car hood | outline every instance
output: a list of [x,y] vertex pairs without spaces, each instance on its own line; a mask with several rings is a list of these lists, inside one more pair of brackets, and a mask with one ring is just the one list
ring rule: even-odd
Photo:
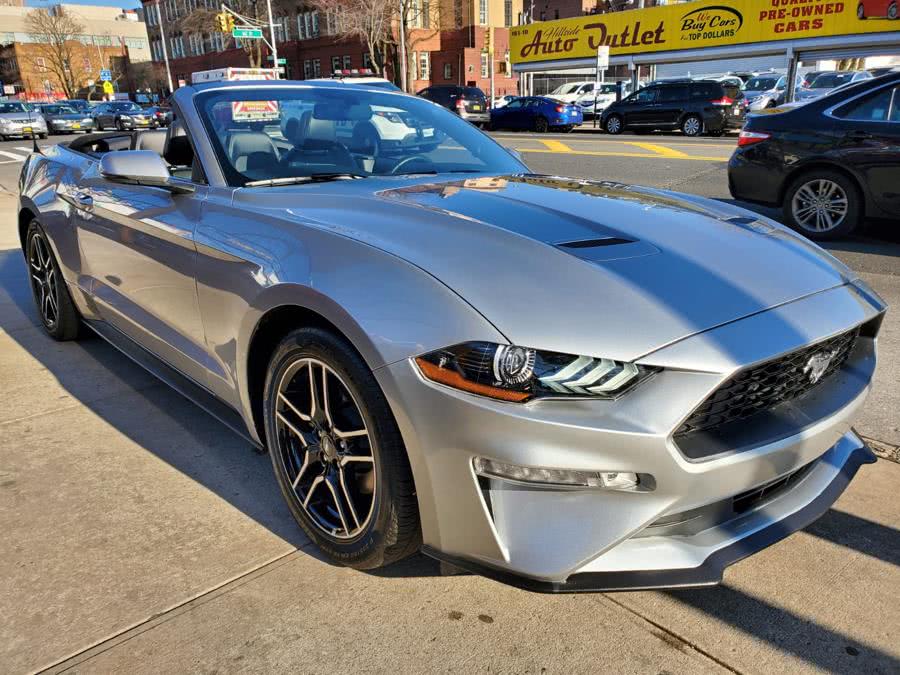
[[330,184],[236,191],[235,202],[251,209],[281,209],[291,217],[373,245],[424,269],[459,294],[515,344],[630,361],[689,335],[846,283],[853,276],[847,268],[812,243],[781,226],[744,210],[702,198],[618,184],[529,175],[516,175],[433,181],[371,178]]

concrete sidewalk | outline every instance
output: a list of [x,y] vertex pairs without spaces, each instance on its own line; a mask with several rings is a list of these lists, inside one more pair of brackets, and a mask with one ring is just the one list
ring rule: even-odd
[[[836,506],[812,527],[729,569],[723,587],[688,591],[553,596],[530,594],[474,576],[439,577],[437,565],[420,556],[373,575],[332,566],[315,557],[282,503],[266,456],[261,456],[203,412],[149,376],[100,340],[60,344],[45,337],[36,324],[8,202],[0,202],[7,224],[0,227],[0,457],[0,629],[0,674],[42,670],[88,672],[328,671],[647,672],[899,672],[900,522],[900,465],[882,461],[864,468]],[[882,379],[891,387],[899,369],[895,359]],[[881,417],[872,417],[870,433],[881,433]],[[885,410],[882,418],[896,425],[896,416]]]

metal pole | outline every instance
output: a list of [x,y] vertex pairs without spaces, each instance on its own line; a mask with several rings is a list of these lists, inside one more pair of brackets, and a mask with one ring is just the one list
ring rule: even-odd
[[787,79],[785,97],[785,102],[791,102],[795,100],[796,92],[796,85],[798,65],[798,60],[792,47],[789,47],[786,54],[787,58],[787,71],[786,75]]
[[170,94],[174,92],[174,88],[169,61],[163,22],[160,7],[160,0],[157,0],[156,7],[160,32],[163,54],[165,63],[168,82],[168,86]]
[[275,32],[272,10],[271,0],[267,0],[267,6],[271,39],[272,43],[272,49],[273,65],[275,69],[275,79],[280,79],[278,61],[278,53]]
[[400,63],[401,88],[403,92],[407,92],[407,70],[408,66],[405,43],[405,15],[404,0],[399,0],[400,4],[400,23],[399,27],[400,49],[400,53],[399,57]]

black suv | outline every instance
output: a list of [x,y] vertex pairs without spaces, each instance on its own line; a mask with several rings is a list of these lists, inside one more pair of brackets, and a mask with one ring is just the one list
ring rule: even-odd
[[686,136],[697,136],[701,134],[720,135],[727,130],[740,128],[744,121],[745,107],[742,101],[743,95],[738,87],[712,80],[679,80],[653,84],[607,107],[601,118],[601,125],[609,134],[618,134],[628,129],[680,129]]
[[476,124],[488,124],[490,120],[490,114],[485,94],[478,87],[466,87],[454,85],[433,85],[417,93],[417,95],[436,103],[458,114],[464,119]]

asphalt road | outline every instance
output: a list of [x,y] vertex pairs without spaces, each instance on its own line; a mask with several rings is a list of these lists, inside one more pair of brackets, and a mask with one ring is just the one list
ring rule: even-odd
[[[722,587],[679,591],[551,596],[531,594],[473,576],[441,576],[437,565],[420,555],[374,574],[332,566],[318,558],[282,503],[267,457],[253,453],[241,439],[98,339],[56,344],[37,325],[17,236],[14,193],[27,142],[0,142],[0,439],[0,673],[23,672],[395,672],[638,673],[899,672],[900,664],[896,628],[900,623],[900,556],[898,546],[900,465],[885,460],[863,468],[841,499],[817,523],[729,569]],[[576,135],[501,136],[502,142],[521,149],[535,171],[662,185],[727,199],[722,173],[729,142],[649,136],[592,139]],[[894,312],[884,325],[877,385],[859,426],[869,438],[900,441],[897,375],[900,370],[900,313]],[[854,266],[890,302],[900,307],[900,264],[896,245],[869,234],[831,249]]]

